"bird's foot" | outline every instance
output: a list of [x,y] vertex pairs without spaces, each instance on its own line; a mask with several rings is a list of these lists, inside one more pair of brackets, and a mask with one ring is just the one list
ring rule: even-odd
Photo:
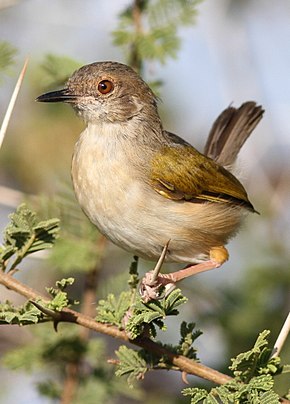
[[142,300],[146,303],[152,300],[156,300],[161,299],[169,294],[175,287],[174,281],[173,283],[171,279],[168,280],[166,274],[162,275],[160,271],[165,258],[170,241],[169,239],[164,247],[157,263],[155,267],[152,271],[146,273],[141,282],[139,290]]
[[170,294],[172,290],[176,287],[176,283],[190,276],[220,267],[228,258],[228,252],[225,247],[221,246],[212,248],[210,251],[210,259],[201,263],[189,266],[181,270],[167,274],[160,274],[160,270],[165,258],[169,242],[168,242],[164,248],[160,257],[153,271],[147,272],[141,282],[140,289],[140,293],[142,300],[146,303],[152,300],[160,299]]
[[145,304],[152,300],[159,300],[169,295],[174,288],[176,287],[175,282],[171,279],[166,277],[171,274],[161,274],[154,278],[154,269],[153,271],[147,272],[143,278],[141,282],[139,290],[141,298]]

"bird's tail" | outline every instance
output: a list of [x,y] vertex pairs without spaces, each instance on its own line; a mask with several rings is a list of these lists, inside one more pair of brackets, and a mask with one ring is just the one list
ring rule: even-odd
[[249,136],[262,118],[264,111],[261,106],[257,106],[255,102],[249,101],[242,104],[238,109],[231,106],[224,110],[218,117],[214,123],[209,134],[204,150],[204,154],[211,158],[221,165],[224,166],[232,166],[234,163],[241,148]]

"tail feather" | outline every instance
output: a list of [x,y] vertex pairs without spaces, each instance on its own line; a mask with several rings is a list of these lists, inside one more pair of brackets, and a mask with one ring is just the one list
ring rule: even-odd
[[223,166],[230,166],[234,163],[241,148],[261,119],[263,115],[264,111],[261,106],[257,106],[255,102],[250,101],[243,104],[238,108],[229,107],[220,114],[214,123],[209,134],[204,150],[204,154],[211,158]]

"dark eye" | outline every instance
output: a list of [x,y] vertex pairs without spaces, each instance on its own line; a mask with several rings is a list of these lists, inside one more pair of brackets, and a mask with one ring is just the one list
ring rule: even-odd
[[99,82],[98,87],[98,91],[102,94],[107,94],[113,91],[114,87],[113,83],[111,81],[107,80],[103,80]]

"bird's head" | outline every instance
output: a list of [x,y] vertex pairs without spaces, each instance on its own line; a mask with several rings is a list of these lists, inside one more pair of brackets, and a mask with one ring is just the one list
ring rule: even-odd
[[108,61],[106,62],[98,62],[86,65],[74,72],[67,82],[63,89],[43,94],[36,99],[38,102],[63,102],[71,104],[80,116],[87,122],[92,122],[105,121],[114,123],[127,121],[140,114],[145,109],[151,112],[157,111],[156,98],[152,91],[149,87],[133,69],[123,64],[115,62]]

